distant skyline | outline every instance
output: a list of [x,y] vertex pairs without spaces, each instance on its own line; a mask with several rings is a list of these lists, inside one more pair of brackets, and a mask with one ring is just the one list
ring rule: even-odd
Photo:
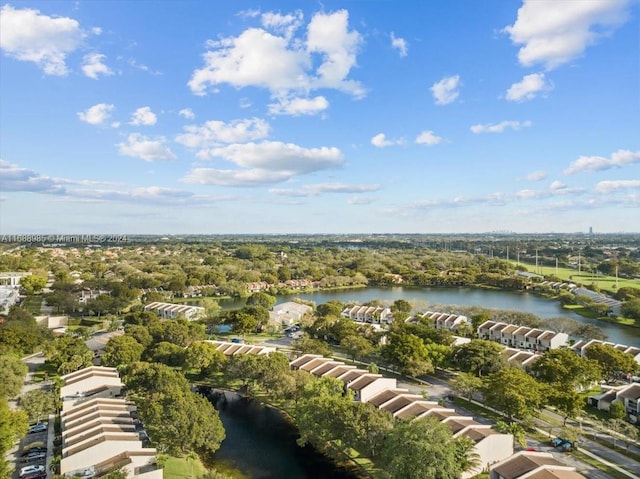
[[256,1],[0,1],[0,234],[264,234],[555,232],[640,232],[640,3],[636,0],[412,1],[370,0],[308,2]]

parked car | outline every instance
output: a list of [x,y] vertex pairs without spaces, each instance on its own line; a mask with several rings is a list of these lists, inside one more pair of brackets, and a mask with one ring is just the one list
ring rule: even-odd
[[30,451],[25,455],[23,456],[22,460],[25,462],[31,462],[39,460],[46,458],[46,452],[36,451]]
[[47,449],[46,447],[31,447],[23,452],[20,456],[25,457],[31,454],[40,453],[46,453]]
[[48,427],[47,424],[42,423],[38,423],[29,427],[28,432],[28,434],[42,432],[46,431]]
[[47,475],[48,474],[44,471],[40,472],[36,472],[25,475],[22,479],[45,479]]
[[19,472],[20,477],[24,479],[25,476],[29,474],[36,473],[45,472],[45,466],[43,465],[29,465],[21,468]]

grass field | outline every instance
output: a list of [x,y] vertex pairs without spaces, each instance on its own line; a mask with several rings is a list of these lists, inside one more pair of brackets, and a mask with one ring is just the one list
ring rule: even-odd
[[163,475],[164,479],[194,479],[202,475],[205,471],[203,464],[197,459],[194,461],[187,460],[186,458],[182,457],[169,456],[164,463],[164,473]]
[[[631,287],[640,289],[640,280],[636,279],[616,278],[612,276],[606,276],[598,274],[594,275],[590,272],[583,271],[579,272],[574,269],[558,267],[540,266],[536,268],[535,264],[520,263],[519,264],[526,267],[528,271],[545,276],[555,276],[565,281],[570,281],[584,285],[588,285],[595,284],[599,289],[608,291],[613,293],[618,289],[624,287]],[[517,263],[512,261],[513,265]]]

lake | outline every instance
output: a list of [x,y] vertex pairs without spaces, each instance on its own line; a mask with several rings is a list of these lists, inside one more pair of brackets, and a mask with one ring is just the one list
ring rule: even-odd
[[[609,341],[634,346],[640,346],[640,328],[632,328],[584,317],[563,308],[559,302],[541,297],[526,291],[520,292],[463,287],[453,288],[378,287],[372,287],[312,292],[277,296],[277,304],[297,298],[321,304],[334,300],[344,303],[356,302],[361,303],[376,300],[391,304],[395,300],[402,299],[409,301],[417,311],[438,310],[439,306],[447,305],[478,306],[491,309],[514,310],[524,311],[542,318],[563,316],[596,326],[603,330]],[[245,300],[221,300],[220,305],[225,309],[233,309],[242,307]]]

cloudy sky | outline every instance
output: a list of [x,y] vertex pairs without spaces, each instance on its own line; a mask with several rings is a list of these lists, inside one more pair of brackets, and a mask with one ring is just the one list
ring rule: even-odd
[[416,1],[369,0],[306,2],[278,1],[49,1],[0,2],[0,233],[131,233],[333,233],[562,232],[640,232],[640,105],[639,2],[632,0]]

